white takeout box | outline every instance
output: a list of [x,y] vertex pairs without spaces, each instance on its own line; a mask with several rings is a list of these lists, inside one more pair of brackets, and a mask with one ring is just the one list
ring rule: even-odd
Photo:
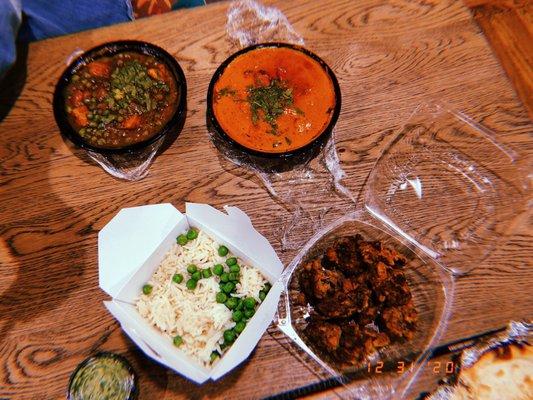
[[[209,379],[216,380],[234,368],[248,357],[271,322],[276,311],[282,287],[278,279],[283,269],[283,265],[269,242],[253,228],[249,217],[237,207],[225,206],[226,214],[206,204],[187,203],[185,216],[170,204],[161,204],[122,209],[98,234],[99,285],[104,291],[114,298],[110,301],[104,301],[105,306],[120,323],[123,330],[148,356],[197,383],[202,383]],[[266,298],[260,305],[244,330],[229,349],[212,369],[207,369],[183,353],[139,314],[134,305],[136,298],[141,294],[143,285],[148,281],[179,234],[184,232],[190,227],[201,229],[218,242],[227,246],[231,252],[248,264],[258,268],[273,285]]]

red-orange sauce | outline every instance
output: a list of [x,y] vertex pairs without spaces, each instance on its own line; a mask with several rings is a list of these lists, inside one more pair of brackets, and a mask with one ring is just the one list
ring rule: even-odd
[[[234,140],[247,148],[261,152],[282,153],[300,148],[311,142],[321,134],[330,122],[336,102],[333,81],[318,61],[297,50],[281,47],[266,47],[252,50],[237,57],[228,65],[214,86],[213,103],[214,114],[222,129]],[[271,125],[262,118],[263,112],[259,110],[259,118],[253,119],[250,101],[250,87],[266,86],[274,79],[282,83],[290,90],[292,97],[292,106],[286,107],[281,115],[277,117],[275,123],[277,127],[274,133]]]

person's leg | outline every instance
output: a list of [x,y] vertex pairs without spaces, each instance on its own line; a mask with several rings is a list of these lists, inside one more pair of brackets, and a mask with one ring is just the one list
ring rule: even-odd
[[21,5],[20,0],[2,0],[0,3],[0,80],[15,61],[16,57],[16,49],[15,42],[21,22]]
[[28,41],[38,40],[122,22],[133,20],[133,13],[130,0],[22,0],[23,13],[26,19],[21,29],[20,39]]
[[[15,41],[18,31],[18,40],[25,42],[43,39],[127,21],[134,19],[133,10],[131,0],[22,0],[22,5],[20,0],[0,0],[0,79],[15,60]],[[168,6],[167,12],[171,8],[192,7],[205,4],[205,0],[163,0]],[[152,6],[160,0],[134,0],[136,7],[143,5]],[[21,26],[21,7],[24,18]]]

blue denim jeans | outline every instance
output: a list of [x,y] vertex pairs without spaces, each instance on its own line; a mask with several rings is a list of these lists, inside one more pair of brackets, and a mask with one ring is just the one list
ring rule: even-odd
[[[0,79],[14,62],[16,55],[15,43],[17,39],[21,41],[33,41],[127,21],[134,19],[130,0],[0,0]],[[176,3],[176,7],[192,7],[205,4],[203,0],[181,0]]]

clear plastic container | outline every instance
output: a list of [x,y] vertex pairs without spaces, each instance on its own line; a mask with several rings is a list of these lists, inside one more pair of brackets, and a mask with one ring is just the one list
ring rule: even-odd
[[[340,398],[402,398],[445,331],[451,311],[455,277],[472,271],[489,254],[512,224],[514,218],[525,204],[526,181],[521,173],[519,159],[515,152],[495,140],[495,135],[460,113],[438,104],[420,106],[379,158],[370,174],[363,192],[363,203],[358,206],[359,211],[346,215],[315,234],[300,251],[281,276],[285,287],[280,303],[277,325],[291,340],[300,359],[322,379],[336,379],[345,386]],[[362,362],[348,368],[315,347],[304,331],[314,308],[309,304],[301,304],[299,280],[302,268],[307,262],[322,254],[336,239],[361,234],[365,240],[378,241],[404,255],[409,260],[403,269],[418,313],[416,332],[412,339],[390,345],[373,352]]]
[[457,274],[463,274],[475,268],[491,251],[511,225],[520,208],[525,205],[524,196],[527,183],[521,169],[519,157],[512,149],[497,141],[495,133],[476,123],[463,114],[438,104],[424,104],[418,108],[389,147],[384,151],[371,172],[365,192],[364,207],[375,217],[390,226],[398,233]]

